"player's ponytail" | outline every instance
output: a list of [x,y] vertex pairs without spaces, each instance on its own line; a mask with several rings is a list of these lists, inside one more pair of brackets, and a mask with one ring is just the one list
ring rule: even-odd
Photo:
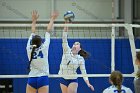
[[37,46],[35,45],[34,44],[31,52],[30,62],[29,60],[30,64],[33,58],[33,54]]
[[34,44],[31,52],[30,60],[29,61],[28,70],[30,70],[30,65],[33,58],[33,54],[37,46],[35,45]]
[[87,52],[83,49],[81,43],[80,46],[81,50],[77,53],[84,58],[88,58],[89,57],[89,53]]
[[89,55],[87,51],[86,53],[86,51],[82,49],[77,53],[84,58],[88,58]]
[[121,88],[122,82],[120,76],[117,76],[116,79],[116,86],[118,90],[118,93],[121,93]]
[[119,71],[113,71],[111,74],[110,79],[114,86],[115,85],[117,87],[118,91],[118,93],[121,93],[121,87],[123,79],[122,73]]

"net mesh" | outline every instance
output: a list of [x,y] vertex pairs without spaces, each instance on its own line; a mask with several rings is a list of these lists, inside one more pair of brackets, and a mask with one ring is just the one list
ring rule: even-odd
[[[94,87],[95,89],[94,93],[101,93],[108,85],[108,78],[110,75],[111,71],[116,70],[120,70],[123,74],[125,78],[123,84],[129,87],[133,90],[133,77],[135,77],[135,74],[130,74],[134,72],[135,68],[134,64],[135,54],[136,51],[139,51],[140,47],[140,41],[139,37],[135,38],[133,36],[132,31],[132,27],[136,29],[139,29],[140,25],[122,24],[71,24],[67,26],[69,26],[68,37],[68,41],[71,48],[72,46],[75,41],[79,41],[82,45],[85,50],[90,53],[90,57],[87,59],[85,61],[87,73],[86,75],[81,74],[80,70],[78,68],[77,73],[78,73],[77,77],[91,77],[93,78],[89,78],[90,82]],[[28,61],[26,49],[27,40],[31,33],[31,25],[29,24],[0,24],[0,60],[0,89],[4,88],[8,85],[10,89],[8,93],[25,93],[26,91],[26,85],[28,74],[27,68],[28,64]],[[49,82],[50,80],[49,87],[50,87],[49,92],[52,93],[60,92],[59,79],[59,77],[63,77],[63,75],[58,75],[59,67],[61,62],[62,54],[62,36],[63,28],[64,24],[55,24],[54,27],[54,31],[52,31],[51,36],[51,41],[49,51],[49,65],[50,73],[49,78],[50,76]],[[78,93],[91,93],[91,92],[86,85],[83,80],[84,79],[79,78],[78,81],[79,85],[78,89]],[[43,39],[44,41],[44,36],[46,29],[47,25],[45,24],[37,24],[37,28],[36,34],[40,35]],[[3,82],[10,82],[8,83],[1,83]],[[69,77],[74,75],[68,75]],[[0,90],[3,93],[4,90]],[[54,85],[56,90],[54,90]]]
[[[133,64],[133,60],[132,56],[130,43],[129,40],[128,31],[129,30],[125,29],[125,24],[94,24],[72,24],[67,26],[69,26],[68,37],[70,48],[75,41],[79,41],[82,45],[85,50],[90,53],[90,57],[86,60],[86,67],[87,71],[91,76],[91,78],[94,74],[98,74],[102,76],[106,74],[108,74],[109,75],[113,68],[121,71],[125,74],[130,74],[134,71]],[[0,41],[1,45],[0,49],[1,53],[0,60],[1,58],[0,66],[1,64],[0,70],[1,70],[0,74],[3,75],[25,75],[27,74],[26,67],[27,69],[28,60],[26,50],[26,45],[29,35],[30,37],[31,31],[31,25],[29,24],[1,24],[0,27]],[[59,70],[59,66],[61,61],[62,53],[62,36],[63,28],[64,24],[58,24],[54,25],[54,31],[52,31],[51,36],[51,42],[49,52],[49,61],[52,61],[49,63],[50,67],[50,75],[51,73],[53,78],[54,74],[58,75],[57,74]],[[37,29],[36,35],[37,34],[39,35],[43,38],[46,30],[46,24],[38,24],[36,29]],[[115,38],[114,49],[115,51],[114,56],[114,64],[112,62],[112,38],[114,34]],[[129,26],[137,28],[140,25],[129,25]],[[113,35],[112,32],[112,27],[115,27],[115,32]],[[136,46],[138,46],[139,39],[135,39],[136,43]],[[79,69],[77,73],[80,73]],[[114,66],[115,67],[111,67],[113,64]],[[132,76],[134,75],[130,75],[130,77]]]

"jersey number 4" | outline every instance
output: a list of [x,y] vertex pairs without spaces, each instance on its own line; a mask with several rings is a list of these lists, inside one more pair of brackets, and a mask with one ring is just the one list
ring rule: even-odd
[[33,59],[37,59],[37,57],[43,58],[43,54],[42,51],[39,51],[38,56],[36,52],[33,53]]

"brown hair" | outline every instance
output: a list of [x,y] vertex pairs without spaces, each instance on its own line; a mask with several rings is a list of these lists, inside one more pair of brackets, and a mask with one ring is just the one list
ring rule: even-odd
[[42,40],[40,36],[38,35],[34,35],[36,36],[33,36],[31,43],[32,45],[36,45],[37,48],[41,46],[42,42]]
[[89,57],[89,53],[83,49],[81,44],[80,42],[80,46],[81,50],[77,53],[84,58],[88,58]]
[[82,49],[77,53],[84,58],[88,58],[89,57],[89,53]]
[[77,53],[84,58],[88,58],[89,57],[89,53],[85,51],[82,47],[81,43],[80,42],[80,46],[81,50]]
[[114,86],[115,85],[117,87],[118,91],[118,93],[121,93],[121,87],[123,79],[122,73],[119,71],[113,71],[110,76],[110,79]]

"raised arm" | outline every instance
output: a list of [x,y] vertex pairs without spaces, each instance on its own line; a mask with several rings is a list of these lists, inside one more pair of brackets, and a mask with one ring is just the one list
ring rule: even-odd
[[[67,38],[68,28],[69,27],[65,26],[64,27],[62,38],[62,42],[64,42],[62,44],[63,48],[63,52],[65,52],[69,49],[70,49],[69,45],[68,44]],[[67,24],[67,22],[64,23]]]
[[30,51],[30,47],[31,43],[30,43],[32,39],[32,38],[35,34],[36,28],[36,22],[39,17],[38,13],[36,12],[38,11],[33,10],[32,13],[32,23],[31,30],[32,32],[28,40],[26,49],[28,50],[26,51]]
[[36,22],[39,17],[39,13],[38,15],[37,11],[33,10],[32,13],[32,29],[31,27],[32,33],[35,33],[36,29]]
[[47,31],[50,32],[52,30],[53,26],[55,20],[58,16],[59,15],[57,11],[56,11],[54,12],[53,12],[51,16],[50,21],[47,27]]
[[50,21],[47,27],[47,31],[45,35],[45,38],[44,47],[48,47],[50,43],[50,33],[49,35],[50,31],[52,31],[53,26],[54,22],[58,15],[58,12],[54,11],[56,12],[53,12],[51,16]]
[[[83,74],[87,74],[86,71],[84,58],[81,62],[80,67],[81,73]],[[84,80],[88,87],[93,91],[94,91],[94,88],[90,83],[88,79],[88,77],[83,77]]]

